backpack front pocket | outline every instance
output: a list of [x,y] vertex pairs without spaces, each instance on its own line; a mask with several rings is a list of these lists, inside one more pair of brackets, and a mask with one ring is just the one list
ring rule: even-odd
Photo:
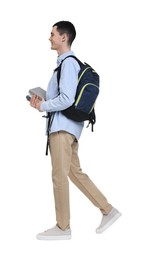
[[99,89],[97,85],[90,83],[88,83],[84,85],[81,90],[79,94],[75,103],[75,108],[78,110],[80,110],[84,112],[89,114],[92,110],[94,106],[96,99],[97,96],[99,92]]

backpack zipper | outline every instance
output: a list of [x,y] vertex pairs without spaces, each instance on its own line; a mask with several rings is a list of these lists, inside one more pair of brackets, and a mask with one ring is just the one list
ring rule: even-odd
[[[91,85],[97,87],[99,90],[99,88],[96,84],[90,83],[86,83],[88,84],[85,84],[81,90],[79,95],[75,103],[75,106],[77,106],[80,100],[84,90],[88,85]],[[92,110],[92,109],[91,108],[91,110]]]
[[83,75],[87,70],[91,68],[92,67],[87,67],[81,74],[78,80],[78,84],[81,79]]

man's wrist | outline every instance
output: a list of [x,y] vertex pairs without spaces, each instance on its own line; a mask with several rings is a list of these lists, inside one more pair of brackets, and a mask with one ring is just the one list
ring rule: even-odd
[[42,101],[39,103],[39,111],[44,112],[43,104],[46,102]]

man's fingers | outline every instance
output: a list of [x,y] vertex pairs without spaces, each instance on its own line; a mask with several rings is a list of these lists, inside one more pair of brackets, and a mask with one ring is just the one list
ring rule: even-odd
[[36,107],[36,103],[38,99],[39,98],[35,95],[32,95],[31,99],[30,104],[32,107]]

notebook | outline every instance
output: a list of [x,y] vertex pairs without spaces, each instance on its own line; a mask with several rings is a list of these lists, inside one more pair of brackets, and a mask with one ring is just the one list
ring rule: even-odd
[[42,96],[46,101],[46,91],[40,87],[35,87],[37,88],[33,88],[29,90],[30,95],[37,95],[41,101]]

